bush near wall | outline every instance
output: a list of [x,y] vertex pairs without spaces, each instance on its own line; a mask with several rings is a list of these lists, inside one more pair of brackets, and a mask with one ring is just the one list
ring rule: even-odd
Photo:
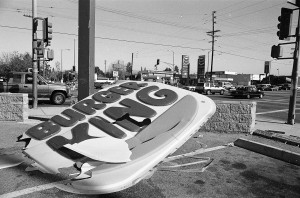
[[254,131],[256,114],[256,102],[243,101],[239,102],[232,101],[215,101],[216,105],[216,111],[214,115],[210,118],[200,130],[201,131],[211,132],[232,133],[250,133]]
[[28,96],[27,94],[13,93],[0,93],[0,121],[15,121],[22,122],[28,119]]

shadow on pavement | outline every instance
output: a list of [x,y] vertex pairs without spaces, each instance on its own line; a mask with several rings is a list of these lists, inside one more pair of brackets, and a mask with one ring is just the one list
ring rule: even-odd
[[42,121],[47,121],[50,119],[46,118],[39,117],[33,116],[28,116],[28,119],[32,119]]

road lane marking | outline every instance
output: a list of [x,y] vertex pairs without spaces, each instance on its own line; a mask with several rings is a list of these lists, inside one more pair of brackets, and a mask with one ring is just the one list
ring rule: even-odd
[[[276,110],[272,111],[262,112],[256,113],[256,115],[267,114],[271,113],[284,112],[290,110],[288,109],[283,109],[281,110]],[[299,110],[300,108],[295,108],[295,110]]]
[[4,194],[0,195],[0,198],[13,198],[21,196],[26,194],[30,194],[36,192],[45,190],[50,189],[56,187],[57,184],[60,184],[70,182],[70,180],[64,180],[60,181],[47,184],[37,186],[20,190]]

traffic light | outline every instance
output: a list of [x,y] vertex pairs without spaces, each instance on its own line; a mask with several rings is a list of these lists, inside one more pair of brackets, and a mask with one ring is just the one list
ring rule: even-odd
[[160,61],[160,59],[157,59],[157,64],[155,65],[159,65]]
[[278,17],[278,21],[280,22],[277,27],[278,27],[279,31],[277,32],[277,36],[278,36],[280,40],[285,40],[283,39],[290,40],[288,39],[287,39],[290,35],[292,23],[292,16],[293,10],[291,9],[285,8],[281,8],[281,16]]
[[49,61],[52,61],[54,58],[54,52],[51,48],[51,50],[48,50],[47,53],[47,57]]
[[48,21],[48,18],[44,18],[43,27],[43,39],[46,44],[46,46],[50,46],[51,45],[52,35],[52,23]]
[[282,49],[280,45],[273,45],[271,49],[271,57],[274,58],[278,59],[278,58],[282,57]]
[[41,59],[39,58],[44,58],[44,44],[43,40],[37,39],[38,40],[34,40],[33,44],[34,54],[34,60]]

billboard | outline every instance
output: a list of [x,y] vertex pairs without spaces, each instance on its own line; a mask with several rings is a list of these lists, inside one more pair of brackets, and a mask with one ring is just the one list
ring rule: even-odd
[[189,60],[189,56],[185,55],[182,55],[182,78],[188,78],[189,76],[189,69],[190,65]]
[[199,55],[198,61],[197,74],[197,78],[200,79],[204,79],[205,75],[205,55],[201,55],[200,57]]

